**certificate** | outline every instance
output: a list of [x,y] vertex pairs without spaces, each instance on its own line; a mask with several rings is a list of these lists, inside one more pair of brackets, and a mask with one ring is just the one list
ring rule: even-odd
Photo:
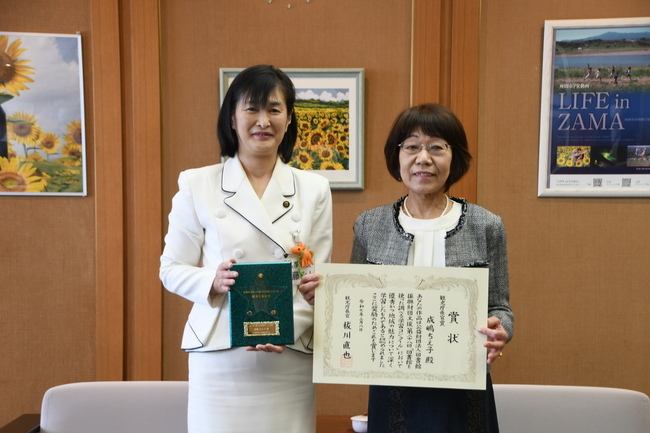
[[230,306],[231,346],[252,346],[269,343],[279,345],[294,343],[293,303],[293,291],[291,262],[269,262],[265,263],[234,263],[231,269],[240,273],[228,293]]
[[488,338],[476,330],[487,323],[488,268],[448,268],[376,265],[319,264],[318,273],[322,275],[321,283],[315,294],[314,382],[323,383],[407,386],[465,389],[485,389],[487,348],[483,347]]

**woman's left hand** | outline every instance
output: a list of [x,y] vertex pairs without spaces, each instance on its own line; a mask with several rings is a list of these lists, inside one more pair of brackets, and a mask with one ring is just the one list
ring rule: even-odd
[[320,274],[307,274],[302,276],[300,284],[298,288],[301,293],[302,293],[304,298],[310,305],[314,306],[315,291],[319,284]]
[[284,345],[263,344],[259,344],[255,346],[249,346],[245,349],[248,351],[261,351],[268,352],[281,353],[285,350],[286,346]]
[[488,340],[484,345],[484,347],[488,348],[487,363],[492,364],[497,359],[502,356],[502,351],[507,343],[508,337],[507,333],[501,324],[500,319],[497,317],[493,316],[488,318],[488,322],[487,327],[478,329],[480,333],[488,336]]

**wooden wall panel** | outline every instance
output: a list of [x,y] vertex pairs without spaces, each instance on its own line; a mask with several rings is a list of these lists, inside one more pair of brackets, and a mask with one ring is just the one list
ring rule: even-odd
[[124,372],[124,350],[123,346],[124,322],[124,250],[122,140],[122,104],[121,93],[116,91],[121,85],[118,1],[92,0],[90,4],[92,36],[90,40],[90,63],[94,76],[98,77],[97,85],[91,88],[92,110],[87,118],[94,131],[92,142],[95,146],[98,164],[95,169],[95,185],[97,201],[96,216],[96,292],[97,314],[96,348],[97,358],[95,379],[100,380],[122,380]]
[[139,380],[158,380],[162,378],[162,292],[158,274],[161,245],[161,129],[159,31],[158,0],[130,0],[122,2],[123,91],[125,112],[124,159],[126,198],[126,217],[127,225],[125,245],[127,289],[126,332],[126,379]]
[[[495,382],[591,385],[631,388],[650,393],[644,360],[649,356],[643,332],[648,321],[648,270],[644,263],[649,237],[636,227],[650,211],[650,199],[538,199],[536,193],[543,20],[648,16],[647,0],[608,3],[604,0],[551,0],[541,5],[514,1],[406,0],[378,5],[340,0],[286,3],[261,1],[237,3],[196,0],[190,8],[182,0],[160,0],[160,48],[156,36],[156,1],[68,0],[61,2],[3,0],[0,31],[64,33],[81,32],[84,46],[89,194],[86,198],[0,197],[0,209],[4,216],[1,259],[3,266],[0,344],[4,349],[0,358],[0,425],[25,412],[38,412],[44,390],[60,383],[88,380],[186,378],[186,355],[177,348],[190,304],[161,290],[157,277],[158,256],[177,176],[180,170],[219,161],[215,128],[218,109],[218,67],[243,67],[257,63],[271,63],[281,67],[362,67],[366,70],[364,191],[334,191],[335,262],[347,262],[352,242],[352,223],[360,211],[392,201],[406,190],[386,174],[382,145],[396,114],[411,104],[432,100],[449,104],[460,116],[475,147],[477,174],[468,176],[452,193],[472,198],[504,218],[509,236],[512,301],[517,316],[516,337],[494,369]],[[318,413],[348,415],[365,410],[366,387],[318,386]]]
[[[220,67],[244,67],[259,63],[269,63],[286,68],[365,68],[365,191],[334,191],[335,244],[334,261],[347,262],[351,251],[353,223],[360,211],[390,202],[404,193],[404,188],[387,174],[383,154],[384,141],[396,114],[409,106],[410,78],[411,1],[407,0],[381,3],[351,2],[344,0],[293,2],[290,10],[283,2],[254,1],[237,3],[205,1],[196,1],[190,9],[180,0],[161,0],[163,135],[163,187],[164,229],[172,196],[177,190],[176,180],[181,170],[217,162],[219,150],[215,132],[218,109],[218,72]],[[190,304],[168,293],[164,298],[164,379],[183,379],[187,377],[186,355],[177,348]],[[366,387],[346,387],[329,385],[318,388],[319,413],[332,414],[359,413],[365,411]],[[199,37],[196,27],[203,29]]]
[[[406,192],[404,186],[388,176],[383,155],[384,140],[396,115],[413,102],[436,101],[455,105],[466,124],[472,145],[476,149],[477,95],[478,80],[475,70],[463,73],[461,65],[467,62],[478,63],[478,9],[475,2],[428,1],[403,2],[379,7],[337,1],[296,5],[289,10],[277,4],[250,3],[233,8],[208,9],[200,1],[191,12],[176,0],[162,1],[163,145],[163,207],[168,211],[171,196],[177,189],[175,182],[179,170],[218,161],[218,147],[214,131],[218,109],[218,67],[242,67],[265,62],[281,67],[362,67],[366,69],[365,191],[334,191],[335,245],[334,262],[347,262],[351,251],[352,224],[360,211],[390,202]],[[178,352],[177,344],[190,305],[185,301],[165,295],[164,378],[186,378],[186,355]],[[318,388],[319,413],[344,414],[362,411],[365,403],[365,387],[322,386]],[[236,31],[245,22],[248,27],[258,27],[260,19],[284,25],[287,29],[273,38],[260,38],[256,33]],[[467,175],[465,190],[454,187],[471,200],[475,195],[475,176]],[[187,29],[197,26],[206,28],[207,33],[202,40]],[[322,17],[337,16],[324,27]],[[321,32],[312,29],[327,29],[325,43]],[[454,56],[451,51],[456,47],[460,52]]]
[[450,195],[467,198],[470,202],[476,202],[476,182],[478,147],[478,95],[479,21],[480,9],[478,0],[413,0],[412,79],[412,105],[430,102],[440,103],[452,109],[462,122],[467,135],[470,152],[474,158],[474,162],[465,176],[451,188]]
[[[1,232],[0,239],[0,260],[2,271],[0,279],[0,403],[0,426],[25,412],[38,412],[43,394],[49,387],[66,382],[94,379],[95,373],[96,309],[95,275],[96,259],[95,217],[96,207],[93,176],[95,155],[92,143],[92,124],[88,136],[91,142],[87,149],[90,193],[88,197],[0,197]],[[0,31],[74,34],[81,31],[82,44],[89,44],[89,6],[86,0],[63,0],[55,4],[46,0],[2,0],[0,10]],[[90,58],[84,57],[86,92],[92,93],[92,74]],[[86,113],[92,111],[91,100],[86,99]],[[21,57],[29,59],[31,53],[28,49]],[[88,54],[88,47],[84,45],[84,54]],[[48,73],[39,69],[36,74]]]
[[451,78],[450,62],[451,50],[451,24],[452,0],[413,0],[412,34],[412,80],[411,84],[412,92],[411,99],[412,105],[433,102],[445,105],[450,104]]
[[453,4],[451,19],[452,26],[451,33],[449,68],[450,74],[449,84],[450,90],[449,105],[462,122],[466,133],[470,152],[474,158],[469,170],[461,180],[451,188],[450,194],[465,198],[475,204],[477,200],[477,170],[479,157],[478,128],[478,87],[479,79],[478,75],[479,47],[480,0],[455,0]]
[[[25,412],[38,412],[43,394],[49,387],[64,383],[92,380],[157,379],[161,378],[161,290],[157,275],[160,246],[160,112],[157,2],[120,2],[116,0],[67,0],[61,3],[39,1],[21,2],[4,1],[0,21],[0,31],[55,33],[81,33],[84,56],[84,68],[88,185],[88,197],[2,197],[0,208],[16,225],[4,225],[2,261],[5,265],[0,312],[3,319],[2,345],[10,354],[0,357],[1,382],[5,392],[0,397],[0,425]],[[122,28],[126,39],[120,40]]]
[[526,3],[514,0],[483,1],[480,76],[480,121],[479,202],[503,217],[508,235],[512,303],[516,316],[515,338],[506,348],[504,357],[495,366],[493,377],[497,382],[600,386],[628,388],[650,394],[650,377],[647,373],[647,360],[650,354],[647,344],[646,328],[650,322],[648,285],[650,270],[647,265],[649,233],[640,228],[650,213],[650,198],[537,198],[537,184],[544,20],[633,17],[649,15],[650,9],[646,0],[619,2],[575,0],[571,1],[551,0],[541,3]]

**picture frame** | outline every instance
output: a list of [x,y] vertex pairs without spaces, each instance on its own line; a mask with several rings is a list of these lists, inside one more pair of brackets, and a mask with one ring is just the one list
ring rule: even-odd
[[543,69],[540,121],[538,197],[650,197],[650,45],[650,18],[625,18],[621,19],[560,20],[545,20],[544,32]]
[[0,195],[55,196],[87,196],[86,144],[85,129],[82,48],[80,34],[17,33],[0,31],[0,54],[8,63],[0,67],[0,150]]
[[[281,69],[292,81],[296,89],[295,109],[298,123],[298,138],[292,159],[288,164],[294,167],[318,173],[328,179],[332,190],[362,190],[364,186],[364,68],[326,69],[298,69]],[[222,103],[230,83],[243,68],[220,68],[220,104]]]

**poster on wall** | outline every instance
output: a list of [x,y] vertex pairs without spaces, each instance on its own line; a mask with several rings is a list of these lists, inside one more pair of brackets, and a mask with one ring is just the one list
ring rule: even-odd
[[650,18],[630,18],[625,19],[571,20],[546,21],[544,35],[543,72],[541,107],[538,196],[611,197],[650,197]]
[[0,195],[73,196],[86,196],[86,161],[84,123],[81,35],[0,32]]
[[[295,108],[298,125],[298,139],[289,165],[299,169],[313,171],[329,179],[331,189],[341,189],[354,190],[363,189],[363,127],[364,123],[363,100],[364,69],[286,69],[281,69],[292,81],[296,90]],[[243,68],[220,68],[220,102],[224,99],[227,90],[233,80]]]

